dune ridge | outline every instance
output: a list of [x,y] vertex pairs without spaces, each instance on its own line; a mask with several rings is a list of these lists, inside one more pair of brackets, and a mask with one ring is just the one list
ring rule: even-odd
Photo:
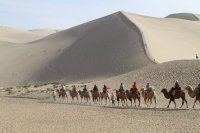
[[197,15],[190,13],[178,13],[176,14],[171,14],[166,17],[167,18],[175,18],[188,20],[195,21],[199,21],[199,19]]

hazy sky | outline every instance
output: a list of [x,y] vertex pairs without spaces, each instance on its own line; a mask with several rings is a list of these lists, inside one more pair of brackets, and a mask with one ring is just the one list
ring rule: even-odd
[[8,26],[21,28],[25,29],[44,28],[65,29],[97,18],[102,17],[121,10],[149,16],[164,17],[172,13],[189,12],[197,14],[200,14],[200,0],[0,0],[0,26]]

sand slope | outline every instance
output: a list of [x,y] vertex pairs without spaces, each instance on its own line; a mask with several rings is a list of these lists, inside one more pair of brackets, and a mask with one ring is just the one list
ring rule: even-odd
[[[8,56],[6,64],[4,63],[0,70],[1,75],[7,75],[2,77],[1,78],[1,82],[19,83],[32,82],[30,81],[44,82],[57,80],[61,80],[70,82],[95,80],[110,77],[121,74],[152,64],[152,62],[146,54],[141,35],[139,33],[138,29],[119,12],[114,14],[92,21],[70,29],[53,34],[47,37],[24,46],[12,47],[8,48],[3,45],[1,49],[9,52],[1,53],[0,61],[5,62],[2,57],[4,56]],[[10,53],[16,56],[9,56]],[[6,66],[16,66],[7,68],[9,67]]]
[[27,31],[23,30],[10,27],[2,26],[0,26],[0,42],[1,40],[0,44],[7,43],[5,42],[12,43],[25,43],[40,39],[48,35],[57,32],[54,30],[47,30],[49,29],[43,30],[39,30]]
[[10,45],[4,44],[0,46],[0,63],[2,64],[0,70],[0,83],[3,85],[22,84],[36,82],[44,82],[63,81],[68,83],[79,82],[88,82],[113,77],[119,75],[154,64],[153,60],[160,62],[181,59],[194,59],[196,53],[199,54],[200,48],[199,41],[200,43],[200,21],[190,21],[181,19],[167,18],[156,18],[137,15],[125,12],[118,12],[107,16],[66,30],[64,30],[50,35],[44,38],[32,42],[25,45],[18,45],[14,44]]

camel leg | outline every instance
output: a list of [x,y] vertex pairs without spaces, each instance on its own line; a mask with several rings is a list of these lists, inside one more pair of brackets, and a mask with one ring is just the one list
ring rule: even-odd
[[174,105],[175,103],[175,107],[176,109],[176,104],[175,99],[173,99]]
[[182,105],[180,107],[181,109],[184,104],[184,99],[182,99]]
[[[134,97],[134,103],[136,108],[136,99]],[[132,105],[131,104],[131,106],[132,106]]]
[[169,107],[169,106],[172,100],[170,98],[169,103],[167,107],[168,109]]
[[146,102],[146,98],[144,98],[145,105],[147,105]]
[[149,107],[149,98],[147,98],[147,107]]
[[186,99],[184,99],[184,100],[186,104],[186,108],[188,108],[188,104]]
[[155,107],[156,109],[156,105],[157,101],[155,96],[154,99],[155,103]]
[[138,107],[140,107],[141,100],[139,96],[138,100],[139,104],[138,103]]
[[195,104],[197,100],[196,98],[193,105],[193,109],[195,106]]
[[150,100],[150,106],[152,103],[152,97]]

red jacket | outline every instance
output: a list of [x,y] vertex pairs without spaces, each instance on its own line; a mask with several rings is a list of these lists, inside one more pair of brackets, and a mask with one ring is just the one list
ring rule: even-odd
[[108,89],[106,85],[104,85],[103,90],[104,93],[107,92]]

